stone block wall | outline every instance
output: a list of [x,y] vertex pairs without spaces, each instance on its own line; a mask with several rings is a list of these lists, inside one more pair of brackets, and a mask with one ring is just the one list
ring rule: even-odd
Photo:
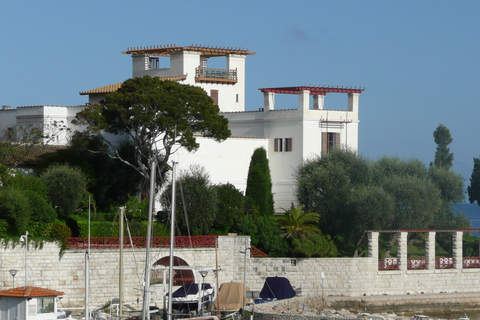
[[[212,271],[219,265],[218,284],[232,281],[245,282],[251,290],[261,291],[266,277],[273,276],[287,277],[293,286],[302,289],[302,296],[347,296],[352,297],[382,295],[467,292],[480,292],[480,268],[471,268],[410,270],[406,269],[382,271],[378,271],[378,259],[370,257],[364,258],[252,258],[248,249],[250,245],[250,238],[241,236],[223,236],[218,238],[218,248],[180,248],[175,251],[175,255],[183,259],[192,267],[196,282],[203,281],[198,272],[198,268],[211,268],[204,280],[215,287],[217,282],[216,273]],[[29,270],[28,285],[48,288],[61,291],[65,293],[59,307],[83,307],[85,294],[85,250],[66,250],[61,257],[59,246],[53,243],[47,243],[40,247],[29,246],[28,258]],[[93,249],[90,261],[90,300],[92,306],[100,306],[112,299],[118,298],[119,286],[119,250],[115,248]],[[137,307],[141,306],[145,250],[141,248],[125,248],[124,253],[123,289],[125,302]],[[13,269],[19,270],[15,278],[15,287],[24,286],[25,248],[18,244],[11,244],[0,247],[0,284],[2,290],[12,288],[13,279],[8,270]],[[163,296],[167,293],[168,287],[160,284],[151,286],[153,300],[159,304],[163,304]],[[169,255],[169,248],[153,248],[150,255],[150,265]],[[373,234],[372,239],[378,239],[378,235]],[[326,279],[320,279],[323,271]]]

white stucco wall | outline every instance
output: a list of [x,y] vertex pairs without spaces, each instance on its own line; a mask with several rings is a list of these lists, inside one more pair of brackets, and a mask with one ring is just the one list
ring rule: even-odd
[[183,149],[178,152],[178,166],[179,170],[189,170],[191,165],[198,165],[203,166],[210,175],[211,182],[214,184],[224,183],[230,183],[234,185],[241,191],[245,191],[250,161],[254,150],[261,147],[267,148],[268,144],[268,140],[263,138],[254,138],[232,137],[220,143],[208,138],[200,137],[196,137],[197,141],[200,145],[199,149],[193,153],[189,153]]

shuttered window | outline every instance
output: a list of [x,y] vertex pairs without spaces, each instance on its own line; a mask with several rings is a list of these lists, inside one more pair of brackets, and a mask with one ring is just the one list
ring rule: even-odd
[[340,133],[339,133],[326,132],[322,133],[322,153],[328,153],[333,149],[338,148],[340,145]]
[[277,152],[290,152],[293,150],[292,145],[292,138],[275,138],[274,141],[274,151]]
[[212,99],[214,103],[214,105],[218,105],[218,90],[211,90],[210,92],[210,96]]

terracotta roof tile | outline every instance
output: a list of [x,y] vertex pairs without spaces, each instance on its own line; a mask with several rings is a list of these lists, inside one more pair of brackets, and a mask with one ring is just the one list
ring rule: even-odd
[[65,294],[62,292],[45,288],[36,287],[30,286],[25,287],[19,287],[0,291],[0,296],[7,297],[27,297],[25,298],[32,297],[30,298],[37,297],[60,296]]
[[[118,90],[124,82],[120,82],[118,83],[117,83],[89,90],[80,92],[79,94],[81,95],[98,94],[104,94],[114,92]],[[162,80],[179,81],[185,80],[187,76],[185,75],[179,75],[181,76],[160,77],[158,77]]]

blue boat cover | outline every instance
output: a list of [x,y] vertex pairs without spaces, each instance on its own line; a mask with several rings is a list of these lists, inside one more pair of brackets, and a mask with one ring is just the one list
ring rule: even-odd
[[[172,297],[185,297],[188,295],[194,295],[198,293],[199,291],[199,284],[195,283],[191,283],[193,284],[187,284],[182,286],[172,293]],[[202,286],[203,290],[212,289],[211,285],[207,283],[203,283]]]
[[267,277],[265,281],[264,285],[259,295],[261,299],[274,299],[279,300],[291,298],[295,296],[295,291],[292,287],[289,280],[284,277]]

